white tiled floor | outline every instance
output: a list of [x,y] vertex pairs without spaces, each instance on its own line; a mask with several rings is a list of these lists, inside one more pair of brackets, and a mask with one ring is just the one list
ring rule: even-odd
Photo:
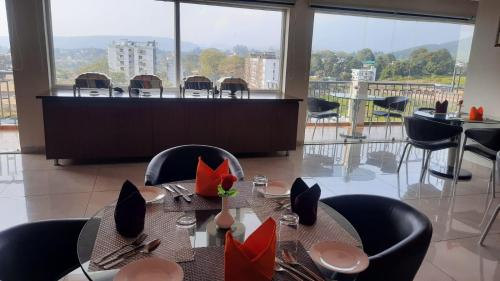
[[[487,281],[500,280],[500,218],[495,221],[485,247],[478,246],[477,242],[484,225],[492,210],[486,211],[491,196],[487,194],[487,183],[490,169],[465,161],[463,166],[474,173],[472,181],[458,183],[456,198],[450,197],[450,182],[429,175],[423,184],[418,183],[421,161],[421,151],[412,151],[408,163],[403,163],[399,177],[395,171],[403,146],[399,143],[380,143],[376,144],[334,145],[309,145],[291,153],[288,157],[281,155],[240,158],[247,180],[258,174],[263,174],[272,179],[279,179],[291,182],[298,176],[310,177],[322,187],[322,197],[348,193],[362,193],[377,194],[400,199],[412,205],[428,216],[433,223],[434,235],[426,258],[415,280],[423,281],[476,280]],[[63,161],[63,166],[56,167],[42,155],[0,154],[0,230],[20,223],[42,219],[72,217],[87,217],[116,199],[121,185],[126,178],[138,184],[143,182],[147,162],[107,164],[76,164],[68,165],[69,161]],[[447,155],[444,151],[433,154],[432,166],[445,162]],[[85,280],[81,273],[77,271],[65,280]],[[493,207],[500,203],[498,198],[493,200]]]

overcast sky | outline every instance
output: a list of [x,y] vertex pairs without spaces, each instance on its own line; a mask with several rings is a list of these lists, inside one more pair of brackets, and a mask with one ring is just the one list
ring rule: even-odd
[[[116,35],[174,37],[173,16],[173,3],[149,0],[52,0],[53,36]],[[367,47],[379,51],[395,51],[419,45],[444,43],[472,36],[473,26],[427,22],[418,22],[361,17],[344,16],[325,14],[316,14],[313,44],[313,49],[351,50]],[[201,46],[233,46],[237,44],[262,48],[279,48],[281,36],[281,12],[187,4],[181,4],[181,40],[195,43]],[[0,36],[7,36],[7,31],[4,0],[0,0]]]

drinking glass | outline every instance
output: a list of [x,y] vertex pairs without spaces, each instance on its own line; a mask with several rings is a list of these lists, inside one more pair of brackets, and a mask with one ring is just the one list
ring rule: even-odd
[[296,254],[298,245],[298,236],[299,220],[299,216],[292,212],[285,212],[279,219],[278,244],[279,251],[285,249],[295,254]]
[[252,195],[250,200],[249,201],[250,204],[254,206],[260,205],[262,202],[263,193],[265,192],[265,189],[267,185],[268,181],[267,177],[262,175],[255,175],[253,179]]

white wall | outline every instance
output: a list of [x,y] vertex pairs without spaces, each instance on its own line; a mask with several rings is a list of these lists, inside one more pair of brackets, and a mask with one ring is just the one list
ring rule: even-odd
[[479,6],[469,62],[464,101],[464,109],[467,110],[472,106],[483,106],[485,110],[485,115],[491,117],[500,118],[500,47],[494,47],[500,16],[500,0],[480,0]]

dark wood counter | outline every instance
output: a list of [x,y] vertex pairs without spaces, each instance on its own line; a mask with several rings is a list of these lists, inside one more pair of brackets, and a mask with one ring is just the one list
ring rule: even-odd
[[296,150],[296,141],[299,99],[240,99],[196,98],[126,98],[102,97],[43,96],[39,96],[42,101],[45,132],[46,159],[100,159],[142,157],[150,157],[168,148],[179,145],[192,143],[214,145],[228,150],[233,153],[251,153]]

